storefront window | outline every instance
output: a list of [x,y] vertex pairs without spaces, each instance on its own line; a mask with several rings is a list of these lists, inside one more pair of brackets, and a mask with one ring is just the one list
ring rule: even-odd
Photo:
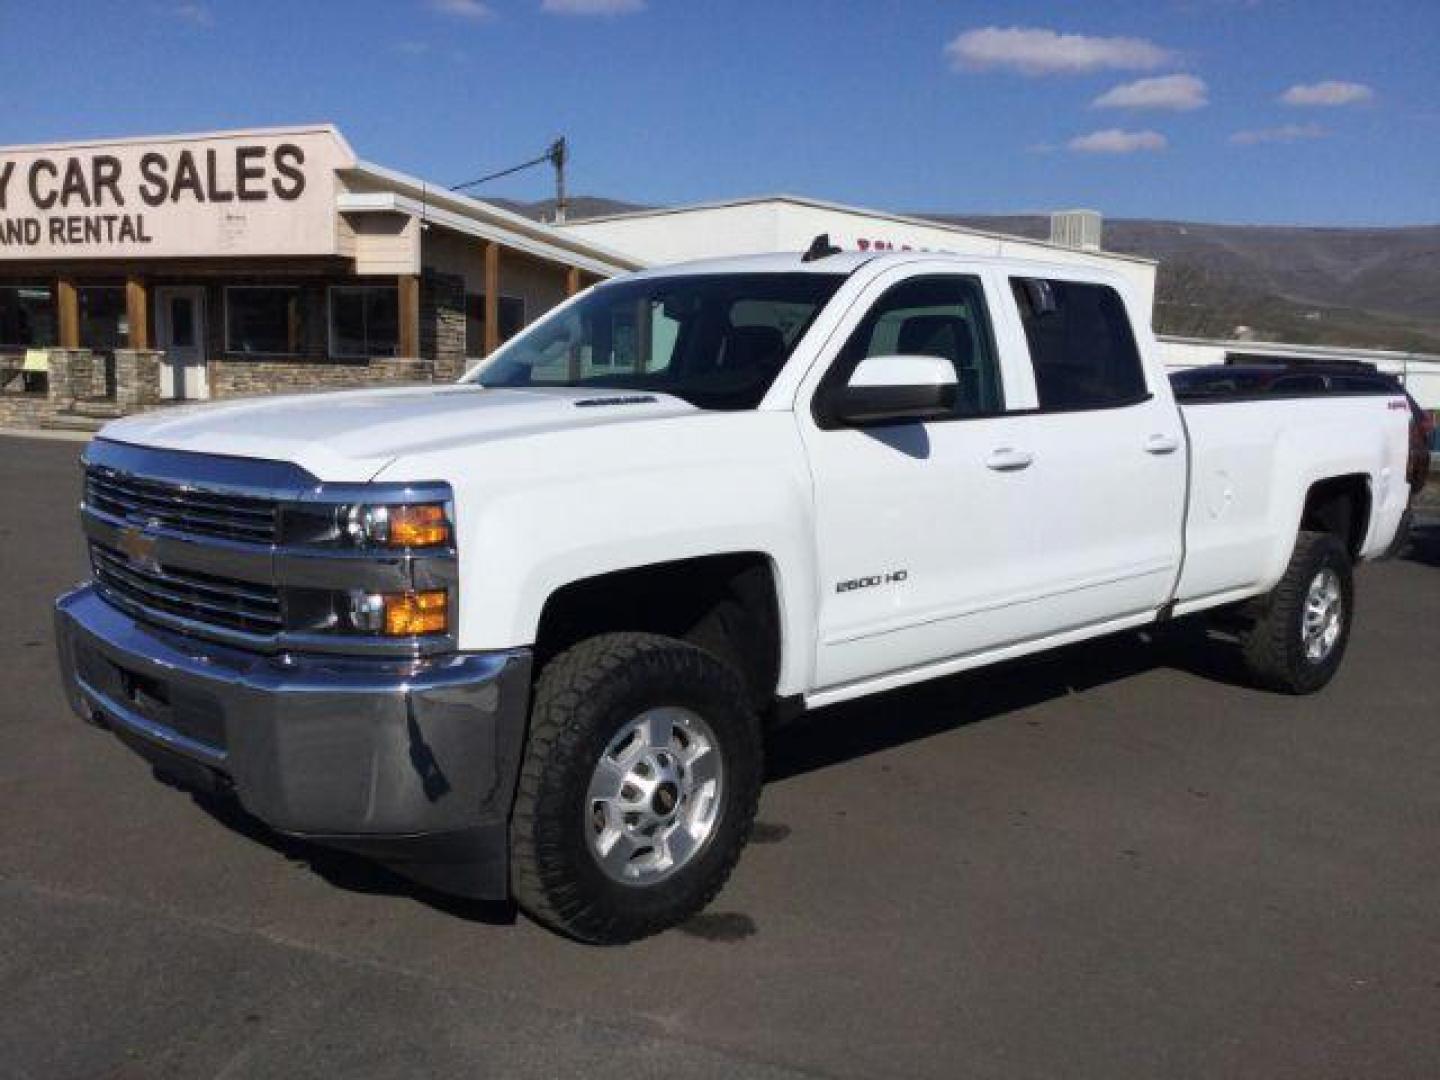
[[41,348],[54,347],[57,342],[57,318],[53,291],[50,287],[21,285],[17,286],[0,286],[0,349]]
[[[466,312],[467,354],[473,356],[482,355],[484,348],[485,308],[483,294],[466,294]],[[501,295],[497,302],[498,313],[499,341],[503,343],[524,328],[526,320],[526,304],[522,297]]]
[[251,355],[295,356],[301,352],[302,319],[301,290],[290,286],[237,287],[225,288],[226,352],[230,354]]
[[119,286],[87,286],[78,288],[80,331],[80,347],[100,352],[129,348],[129,329],[124,288]]
[[398,355],[398,324],[399,320],[398,289],[391,287],[369,286],[338,286],[330,288],[330,356],[341,358],[392,357]]

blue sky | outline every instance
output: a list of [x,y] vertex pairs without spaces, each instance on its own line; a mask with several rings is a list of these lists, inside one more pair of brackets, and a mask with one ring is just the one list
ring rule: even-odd
[[[452,184],[538,154],[557,133],[569,136],[573,155],[573,191],[672,204],[781,190],[899,211],[1008,212],[1088,205],[1111,215],[1261,223],[1398,224],[1440,222],[1440,0],[1108,0],[992,3],[907,0],[141,0],[132,3],[0,0],[0,144],[334,120],[363,158]],[[538,171],[482,191],[525,198],[549,194],[549,174]]]

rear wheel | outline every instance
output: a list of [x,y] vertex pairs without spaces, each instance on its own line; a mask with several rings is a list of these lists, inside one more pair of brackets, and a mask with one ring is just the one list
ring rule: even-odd
[[1353,576],[1350,558],[1343,544],[1331,533],[1300,532],[1287,570],[1275,589],[1255,603],[1253,622],[1241,633],[1241,643],[1247,670],[1258,683],[1270,689],[1293,694],[1311,694],[1326,685],[1337,671],[1347,645],[1353,614]]
[[604,944],[632,941],[675,925],[701,910],[722,888],[746,842],[757,805],[762,775],[761,732],[738,675],[710,654],[681,641],[648,634],[604,634],[573,647],[549,662],[539,679],[512,824],[511,865],[515,900],[534,919],[579,939]]

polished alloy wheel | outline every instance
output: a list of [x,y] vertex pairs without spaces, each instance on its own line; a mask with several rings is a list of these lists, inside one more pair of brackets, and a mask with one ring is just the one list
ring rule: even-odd
[[651,885],[664,880],[692,861],[712,836],[721,803],[724,779],[720,752],[713,731],[698,714],[684,707],[664,707],[647,710],[621,728],[598,762],[591,777],[585,807],[587,832],[591,850],[603,872],[613,880],[630,885]]
[[1343,595],[1339,576],[1333,569],[1325,568],[1316,575],[1308,588],[1301,623],[1301,634],[1306,660],[1314,664],[1320,664],[1330,655],[1341,635],[1343,615]]

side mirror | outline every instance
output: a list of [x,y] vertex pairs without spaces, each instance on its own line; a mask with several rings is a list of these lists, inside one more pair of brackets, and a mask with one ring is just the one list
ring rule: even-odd
[[952,362],[940,357],[917,355],[880,355],[866,358],[859,363],[845,388],[836,395],[831,415],[842,424],[863,425],[894,421],[932,419],[950,415],[954,410],[958,396],[958,384]]

